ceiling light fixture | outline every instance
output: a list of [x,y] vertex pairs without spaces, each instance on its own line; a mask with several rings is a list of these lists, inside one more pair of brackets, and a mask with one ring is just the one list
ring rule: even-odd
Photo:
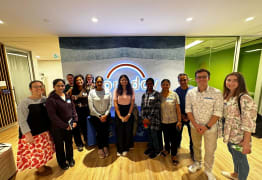
[[5,23],[1,20],[0,19],[0,24],[4,24]]
[[194,18],[190,17],[185,20],[188,22],[189,22],[193,20],[193,19]]
[[188,49],[194,46],[203,42],[202,40],[197,40],[185,46],[185,49]]
[[91,19],[93,23],[97,23],[98,21],[99,20],[95,17],[94,17]]
[[39,57],[41,56],[36,56],[37,59],[41,58]]
[[256,49],[252,50],[244,51],[247,53],[259,51],[261,51],[262,49]]
[[254,17],[249,17],[245,19],[246,22],[254,20]]

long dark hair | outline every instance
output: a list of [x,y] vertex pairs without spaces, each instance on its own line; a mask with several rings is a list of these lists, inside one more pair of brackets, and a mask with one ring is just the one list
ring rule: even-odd
[[131,86],[130,81],[127,75],[124,74],[120,76],[118,82],[117,93],[118,95],[122,95],[123,93],[123,88],[120,82],[120,81],[123,77],[127,79],[128,83],[126,87],[127,93],[127,95],[131,95],[132,96],[133,95],[133,91]]
[[229,74],[225,77],[224,84],[223,94],[224,100],[229,95],[230,91],[226,86],[226,82],[228,77],[231,76],[235,76],[237,77],[238,85],[238,86],[235,91],[233,95],[233,97],[237,96],[238,98],[240,94],[248,94],[248,93],[245,82],[243,75],[238,72],[234,72]]
[[80,75],[76,75],[74,78],[73,86],[72,93],[78,93],[79,89],[78,91],[78,87],[76,83],[76,79],[79,77],[82,78],[83,82],[83,88],[87,87],[86,86],[85,80],[83,76],[84,75],[78,74]]

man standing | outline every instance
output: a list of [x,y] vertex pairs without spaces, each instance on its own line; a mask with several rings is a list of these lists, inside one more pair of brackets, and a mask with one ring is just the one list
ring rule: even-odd
[[67,74],[66,79],[67,77],[68,84],[66,84],[64,92],[65,93],[70,96],[71,96],[72,89],[73,87],[74,79],[74,75],[72,74]]
[[161,110],[160,93],[154,90],[153,88],[154,84],[154,80],[152,78],[148,78],[146,81],[147,90],[145,91],[147,92],[142,95],[141,107],[141,111],[142,121],[144,125],[145,128],[148,129],[148,137],[149,141],[148,143],[148,147],[144,153],[144,154],[149,155],[150,158],[154,158],[160,153],[163,148],[162,141],[162,132],[160,128],[161,122],[161,117],[160,112]]
[[194,158],[193,144],[192,142],[191,133],[190,122],[185,111],[185,98],[188,91],[189,90],[193,88],[192,86],[188,86],[188,75],[183,73],[181,73],[178,75],[178,79],[180,86],[174,91],[178,94],[180,102],[180,106],[182,118],[182,127],[179,134],[178,146],[179,148],[182,140],[182,134],[184,125],[188,126],[187,127],[190,140],[190,153],[192,161]]
[[216,178],[212,173],[212,169],[214,161],[214,155],[217,145],[217,120],[222,116],[223,108],[223,100],[222,93],[217,89],[208,86],[208,82],[210,79],[210,72],[205,69],[200,69],[195,72],[195,78],[198,86],[194,88],[187,93],[186,98],[186,111],[188,118],[191,122],[191,133],[193,142],[194,156],[195,162],[187,169],[192,173],[196,172],[197,170],[201,169],[201,149],[202,137],[204,137],[205,154],[204,159],[205,172],[208,177],[208,180],[215,180]]

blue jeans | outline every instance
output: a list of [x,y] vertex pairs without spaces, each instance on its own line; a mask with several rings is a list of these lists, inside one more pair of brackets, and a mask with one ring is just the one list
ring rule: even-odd
[[238,151],[237,151],[230,146],[234,145],[234,144],[229,142],[227,145],[228,147],[228,149],[232,156],[233,160],[234,168],[234,172],[237,173],[238,173],[238,179],[241,180],[246,180],[248,176],[249,170],[249,166],[246,154],[242,154],[242,152]]

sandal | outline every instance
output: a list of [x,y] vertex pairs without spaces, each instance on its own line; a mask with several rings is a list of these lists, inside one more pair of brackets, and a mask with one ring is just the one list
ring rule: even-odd
[[170,153],[168,151],[164,150],[165,151],[161,151],[160,154],[161,156],[165,157]]

